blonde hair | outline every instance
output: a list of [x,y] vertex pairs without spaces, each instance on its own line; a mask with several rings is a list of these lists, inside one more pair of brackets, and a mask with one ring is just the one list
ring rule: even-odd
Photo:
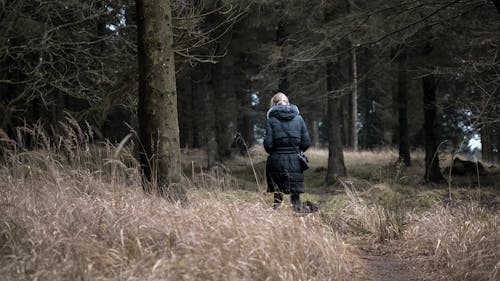
[[285,102],[286,105],[288,105],[290,104],[288,98],[284,93],[280,92],[278,92],[271,98],[270,105],[271,107],[276,105],[280,102]]

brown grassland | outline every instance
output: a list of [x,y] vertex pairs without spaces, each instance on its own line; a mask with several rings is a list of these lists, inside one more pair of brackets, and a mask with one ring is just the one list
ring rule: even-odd
[[375,280],[362,254],[368,252],[390,257],[408,265],[408,272],[414,280],[499,280],[500,258],[500,190],[498,169],[492,166],[487,177],[449,177],[449,183],[435,185],[423,184],[423,152],[413,152],[413,166],[408,168],[393,165],[398,153],[390,149],[376,151],[344,152],[349,176],[333,186],[326,186],[322,183],[326,173],[327,149],[312,149],[307,153],[314,167],[305,172],[305,193],[302,199],[317,203],[320,212],[297,216],[286,204],[276,211],[271,208],[271,196],[265,193],[264,164],[266,155],[260,147],[252,148],[247,157],[237,156],[209,170],[204,168],[204,153],[196,150],[181,151],[189,201],[185,204],[172,203],[155,195],[144,194],[141,187],[140,171],[129,142],[115,146],[109,144],[95,145],[89,143],[92,136],[75,125],[68,125],[63,136],[56,142],[51,142],[41,130],[24,128],[24,132],[35,145],[27,149],[22,139],[13,140],[3,136],[0,169],[0,275],[2,280]]

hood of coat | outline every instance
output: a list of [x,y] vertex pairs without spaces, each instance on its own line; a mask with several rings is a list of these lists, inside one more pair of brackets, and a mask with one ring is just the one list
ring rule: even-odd
[[275,105],[270,108],[267,113],[267,118],[274,117],[281,120],[290,120],[292,119],[299,114],[299,110],[297,106],[295,105]]

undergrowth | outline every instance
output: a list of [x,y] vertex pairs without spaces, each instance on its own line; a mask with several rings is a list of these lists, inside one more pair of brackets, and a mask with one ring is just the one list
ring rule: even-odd
[[406,257],[427,272],[427,280],[498,280],[500,234],[498,212],[499,195],[496,186],[484,187],[423,185],[421,179],[423,162],[418,153],[412,168],[394,166],[395,151],[345,152],[349,177],[340,180],[336,187],[323,185],[327,152],[316,148],[308,152],[313,166],[305,175],[306,194],[301,197],[318,205],[321,212],[304,216],[296,216],[287,205],[277,210],[271,208],[272,199],[265,191],[264,167],[266,154],[256,148],[246,155],[255,158],[238,157],[209,169],[203,166],[203,157],[185,151],[183,160],[189,203],[179,206],[153,194],[145,194],[142,189],[143,181],[139,164],[135,159],[133,137],[129,136],[117,146],[109,143],[94,144],[91,133],[69,118],[56,136],[49,137],[40,127],[20,128],[15,140],[0,133],[1,151],[0,182],[0,273],[3,280],[333,280],[355,280],[363,265],[350,246],[343,241],[357,237],[379,247],[397,247],[397,255]]
[[61,136],[56,144],[36,128],[23,128],[29,135],[30,145],[22,144],[25,138],[14,140],[3,138],[4,146],[0,171],[0,272],[3,280],[353,280],[358,260],[336,232],[318,216],[303,217],[294,215],[288,208],[273,211],[264,195],[258,191],[239,190],[234,184],[234,178],[225,170],[204,170],[187,177],[189,203],[182,205],[175,204],[153,194],[149,195],[143,192],[139,166],[133,155],[133,148],[123,143],[117,146],[109,144],[94,145],[88,133],[70,124],[65,127],[67,136]]

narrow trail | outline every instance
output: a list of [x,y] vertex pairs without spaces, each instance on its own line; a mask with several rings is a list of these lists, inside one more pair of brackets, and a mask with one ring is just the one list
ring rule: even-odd
[[368,281],[417,281],[419,280],[411,270],[407,263],[393,256],[387,255],[379,255],[372,252],[361,250],[360,253],[360,257],[363,263],[363,267],[361,275],[361,280]]
[[[357,280],[366,281],[420,281],[424,279],[418,277],[416,270],[412,268],[409,262],[402,259],[391,253],[384,253],[384,245],[377,244],[376,248],[372,241],[367,241],[365,237],[355,236],[348,238],[346,242],[354,248],[361,262],[361,267],[357,270],[358,276]],[[335,192],[317,192],[312,194],[318,196],[320,202],[326,202]]]
[[411,261],[401,259],[397,254],[397,250],[392,246],[376,243],[369,241],[367,237],[351,236],[346,238],[346,243],[352,246],[361,263],[356,270],[356,280],[365,281],[422,281],[426,280],[421,274],[416,266],[411,263]]

